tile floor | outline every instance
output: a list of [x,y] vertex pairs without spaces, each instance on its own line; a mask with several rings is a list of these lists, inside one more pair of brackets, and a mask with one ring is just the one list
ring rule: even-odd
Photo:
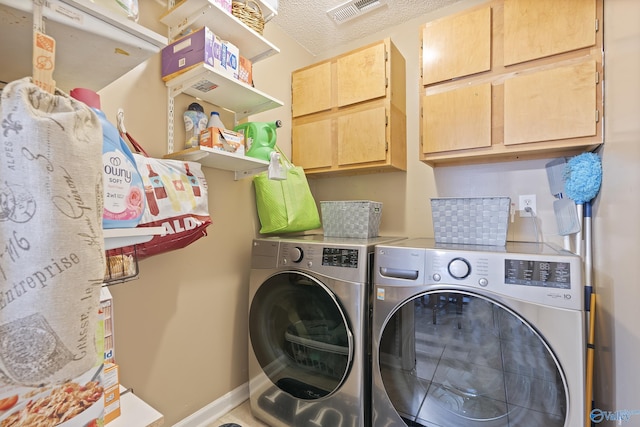
[[228,424],[236,424],[242,427],[268,427],[268,425],[261,422],[253,417],[251,413],[249,400],[248,400],[243,403],[219,419],[209,425],[208,427],[219,427]]

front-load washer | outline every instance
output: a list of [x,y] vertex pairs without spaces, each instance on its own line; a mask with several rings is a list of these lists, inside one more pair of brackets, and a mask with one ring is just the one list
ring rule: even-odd
[[249,303],[249,385],[251,410],[255,417],[273,426],[318,427],[362,427],[370,425],[370,307],[372,258],[375,245],[399,239],[381,237],[370,239],[332,238],[321,235],[307,235],[291,238],[261,238],[253,240]]
[[409,239],[389,245],[376,246],[373,286],[372,345],[372,426],[377,427],[407,426],[560,427],[580,427],[585,425],[585,335],[581,257],[546,244],[509,242],[504,246],[436,244],[433,239]]

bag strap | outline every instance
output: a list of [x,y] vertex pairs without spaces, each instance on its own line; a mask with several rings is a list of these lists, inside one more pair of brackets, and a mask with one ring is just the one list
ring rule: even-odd
[[127,139],[133,147],[137,153],[141,154],[145,157],[150,157],[148,154],[136,140],[127,132],[123,135],[123,139]]
[[282,151],[276,143],[274,146],[276,151],[279,153],[284,160],[285,164],[288,168],[291,168],[295,166],[293,164],[288,158]]
[[117,125],[120,135],[124,140],[128,140],[136,152],[141,154],[146,157],[150,157],[144,149],[126,130],[124,123],[124,109],[118,109],[117,116]]

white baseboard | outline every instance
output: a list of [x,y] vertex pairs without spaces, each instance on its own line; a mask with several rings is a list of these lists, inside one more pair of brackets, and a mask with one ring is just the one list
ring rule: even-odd
[[227,393],[184,419],[173,425],[173,427],[204,427],[209,425],[223,416],[244,402],[249,398],[249,385],[246,383]]

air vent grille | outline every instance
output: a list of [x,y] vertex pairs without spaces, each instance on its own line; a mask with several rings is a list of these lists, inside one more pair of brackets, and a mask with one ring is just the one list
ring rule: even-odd
[[352,0],[331,9],[326,13],[338,24],[340,24],[355,18],[380,7],[386,4],[386,0]]

